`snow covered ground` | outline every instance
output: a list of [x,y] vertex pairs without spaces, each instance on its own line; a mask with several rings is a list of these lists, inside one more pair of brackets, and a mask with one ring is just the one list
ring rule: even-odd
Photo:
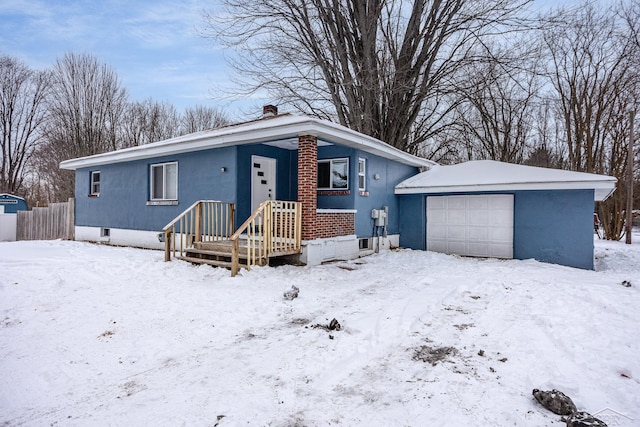
[[[561,418],[537,405],[531,394],[533,388],[561,390],[572,397],[578,408],[597,414],[611,426],[640,426],[640,234],[635,234],[635,244],[596,241],[596,272],[534,262],[474,259],[417,251],[393,251],[352,261],[313,267],[257,268],[231,279],[228,271],[180,262],[165,263],[161,252],[61,241],[0,243],[0,426],[44,425],[75,426],[329,426],[562,426]],[[294,285],[300,288],[299,298],[289,301],[282,294]],[[327,325],[335,317],[342,330],[330,331],[316,325]]]

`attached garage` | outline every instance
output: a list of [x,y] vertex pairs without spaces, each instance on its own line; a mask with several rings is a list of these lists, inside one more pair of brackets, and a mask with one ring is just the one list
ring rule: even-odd
[[593,270],[593,223],[594,201],[603,201],[614,191],[616,179],[608,176],[518,165],[492,161],[473,161],[451,166],[434,166],[429,170],[399,183],[394,192],[399,196],[400,216],[400,246],[466,256],[530,259]]

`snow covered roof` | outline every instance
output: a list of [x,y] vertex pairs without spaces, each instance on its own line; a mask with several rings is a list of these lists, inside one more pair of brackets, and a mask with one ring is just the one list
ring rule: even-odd
[[0,193],[0,198],[12,198],[16,199],[25,200],[25,199],[19,196],[14,195],[6,193]]
[[528,190],[590,189],[594,189],[594,200],[600,201],[604,200],[615,190],[616,178],[610,176],[520,165],[488,160],[466,162],[450,166],[438,165],[425,172],[418,174],[399,183],[395,188],[395,194],[404,194],[497,191]]
[[416,167],[429,167],[436,164],[434,162],[406,153],[383,142],[335,123],[310,117],[287,114],[274,116],[230,126],[193,133],[153,143],[90,156],[67,160],[60,163],[62,169],[75,170],[79,168],[143,159],[222,147],[255,143],[263,143],[289,149],[297,149],[297,136],[302,135],[314,135],[318,137],[319,145],[328,145],[336,143],[360,150]]

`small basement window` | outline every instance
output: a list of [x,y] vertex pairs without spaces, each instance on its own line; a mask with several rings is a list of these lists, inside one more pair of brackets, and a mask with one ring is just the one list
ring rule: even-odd
[[110,237],[110,228],[101,228],[100,233],[100,237]]
[[359,249],[362,250],[367,250],[371,249],[372,245],[371,244],[371,238],[360,238],[359,241]]
[[344,190],[348,189],[349,175],[349,165],[348,158],[339,158],[341,159],[319,160],[318,163],[317,184],[317,188],[321,190],[330,190],[335,189]]
[[90,183],[90,195],[93,195],[98,196],[100,193],[100,181],[101,175],[100,171],[93,171],[91,172]]
[[157,164],[151,165],[150,178],[150,196],[151,200],[177,200],[178,180],[178,166],[177,162],[173,162],[169,163]]

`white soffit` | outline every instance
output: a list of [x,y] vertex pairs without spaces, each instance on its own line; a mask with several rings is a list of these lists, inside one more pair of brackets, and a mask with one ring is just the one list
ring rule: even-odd
[[468,192],[534,190],[589,189],[594,189],[594,200],[599,201],[605,200],[615,190],[616,178],[610,176],[520,165],[488,160],[481,160],[447,166],[439,165],[399,183],[395,188],[395,194],[445,193]]

